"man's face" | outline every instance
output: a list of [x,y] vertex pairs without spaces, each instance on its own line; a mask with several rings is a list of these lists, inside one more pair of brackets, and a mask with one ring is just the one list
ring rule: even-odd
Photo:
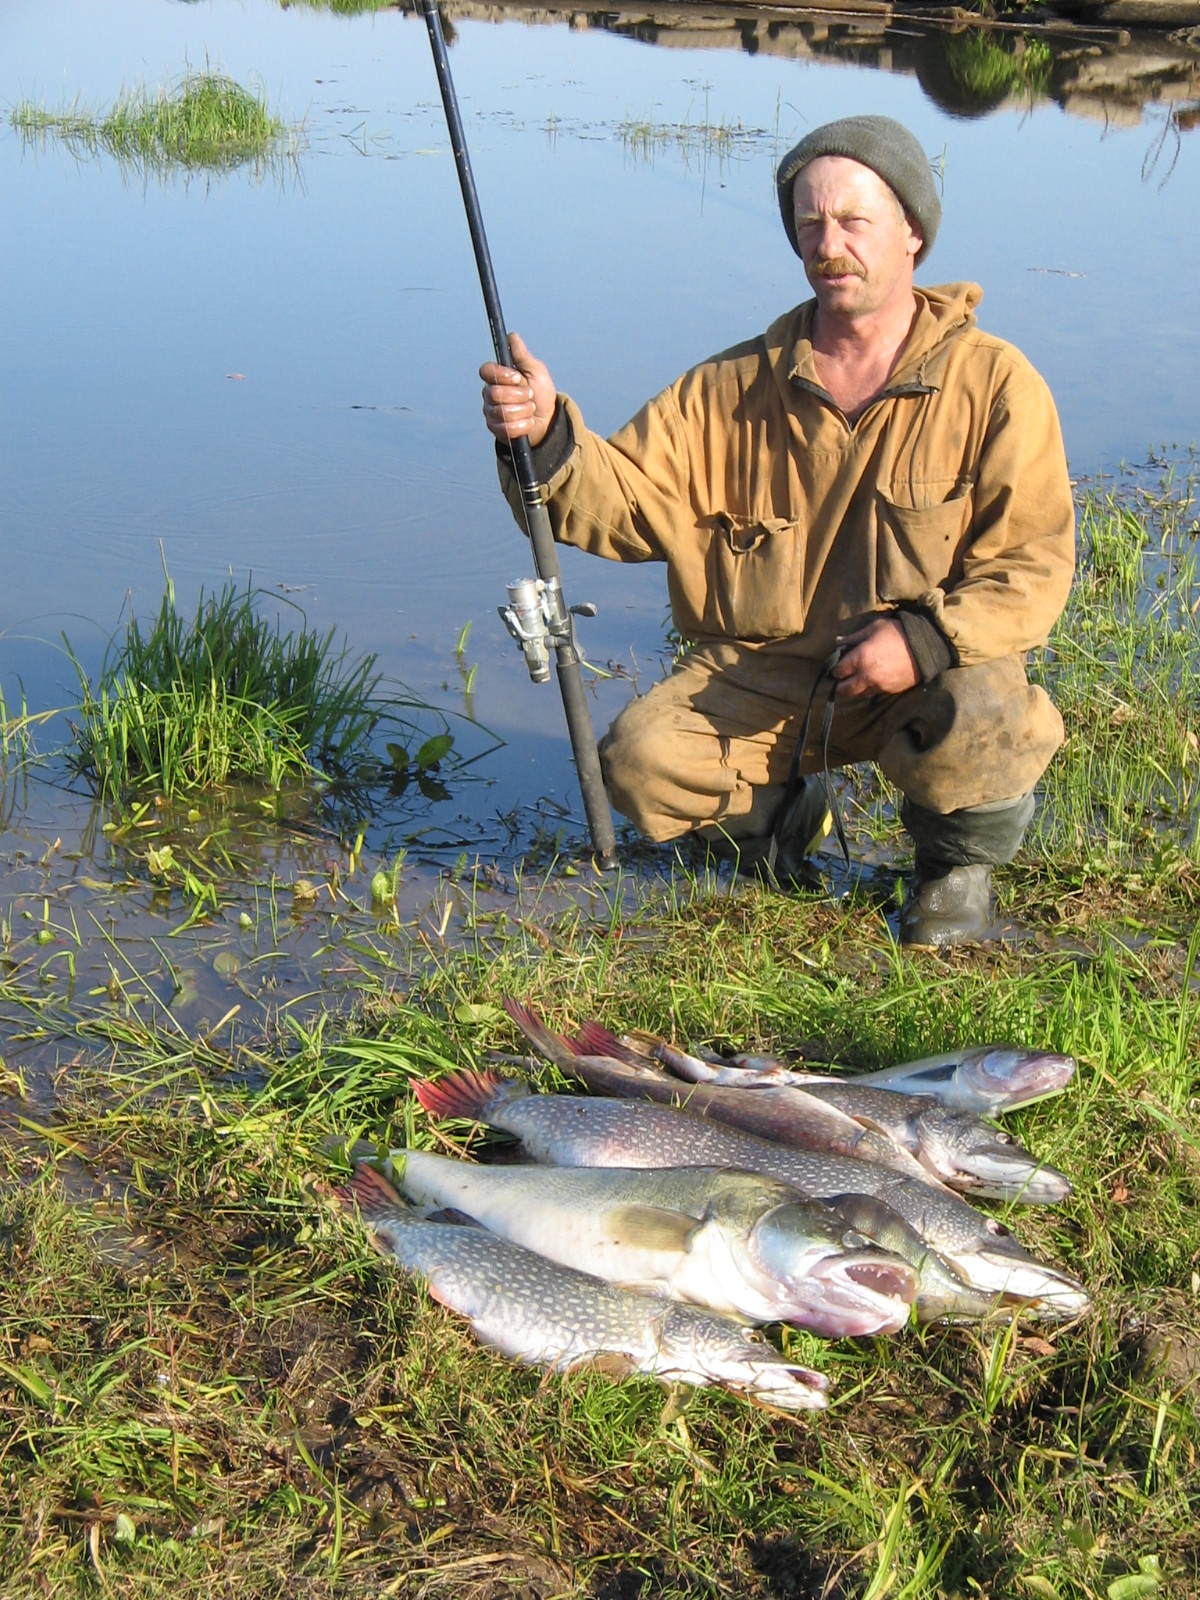
[[821,308],[841,316],[858,317],[880,310],[895,296],[911,290],[914,259],[923,242],[921,234],[906,218],[894,193],[873,170],[850,158],[824,155],[803,166],[792,187],[797,240],[807,276]]

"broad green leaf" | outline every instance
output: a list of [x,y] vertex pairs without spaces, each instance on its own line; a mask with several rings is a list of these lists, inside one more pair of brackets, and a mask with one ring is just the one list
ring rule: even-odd
[[1158,1594],[1160,1586],[1159,1579],[1151,1573],[1142,1572],[1130,1574],[1115,1580],[1108,1585],[1107,1591],[1108,1600],[1137,1600],[1141,1597]]
[[415,756],[415,764],[420,772],[425,772],[436,767],[452,749],[454,741],[452,734],[440,733],[432,736],[421,745]]
[[460,1023],[481,1025],[501,1019],[502,1013],[497,1006],[485,1003],[479,1005],[461,1001],[454,1007],[453,1014],[455,1020]]

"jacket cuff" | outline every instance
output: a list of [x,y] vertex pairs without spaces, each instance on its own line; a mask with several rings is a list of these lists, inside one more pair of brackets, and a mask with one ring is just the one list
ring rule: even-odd
[[927,683],[958,664],[958,652],[925,610],[904,608],[895,613],[914,658],[923,683]]
[[[539,484],[545,485],[567,464],[575,447],[574,431],[560,395],[549,429],[542,441],[531,449],[535,480]],[[507,443],[496,441],[497,458],[503,465],[512,466],[512,450]]]

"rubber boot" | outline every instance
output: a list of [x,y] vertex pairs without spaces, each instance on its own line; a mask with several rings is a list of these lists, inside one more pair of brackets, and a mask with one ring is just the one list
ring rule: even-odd
[[977,942],[985,938],[991,923],[991,866],[982,864],[935,868],[932,875],[925,876],[918,865],[900,916],[900,940],[901,944],[943,948],[966,942]]
[[914,872],[900,917],[900,943],[942,948],[987,939],[991,923],[991,869],[1015,857],[1036,806],[1032,794],[1011,801],[965,809],[946,815],[932,813],[905,798],[900,815],[916,846]]

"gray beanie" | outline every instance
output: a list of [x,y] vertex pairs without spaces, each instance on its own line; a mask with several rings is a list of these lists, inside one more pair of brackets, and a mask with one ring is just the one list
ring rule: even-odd
[[919,264],[931,250],[941,218],[941,207],[928,158],[913,134],[894,119],[878,115],[861,115],[838,120],[814,129],[783,158],[777,172],[777,189],[784,227],[793,248],[799,254],[794,220],[793,183],[800,170],[815,158],[827,155],[848,157],[872,169],[897,195],[907,215],[920,226],[924,242],[914,261]]

